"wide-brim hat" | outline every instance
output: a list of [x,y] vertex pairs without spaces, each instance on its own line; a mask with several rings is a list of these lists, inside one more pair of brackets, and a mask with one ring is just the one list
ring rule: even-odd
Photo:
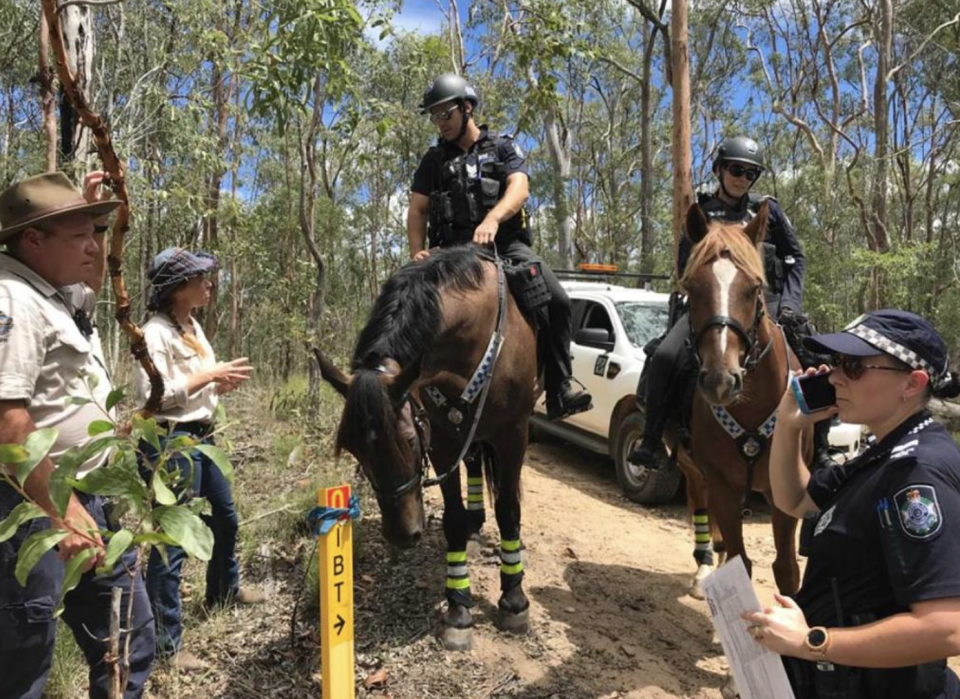
[[82,192],[61,172],[54,172],[30,177],[12,185],[0,193],[0,243],[4,242],[11,236],[30,226],[46,220],[73,213],[87,213],[94,217],[107,214],[123,203],[117,199],[112,199],[91,203],[84,199]]
[[170,247],[157,254],[152,261],[148,271],[148,277],[151,283],[151,294],[147,307],[152,310],[159,310],[163,303],[180,284],[192,278],[214,272],[219,268],[219,261],[215,255],[204,252],[193,253],[181,247]]
[[933,326],[922,317],[909,312],[893,309],[885,309],[867,313],[861,316],[839,333],[816,335],[806,338],[803,345],[818,353],[865,357],[887,354],[915,369],[926,371],[936,381],[948,371],[949,355],[945,342]]

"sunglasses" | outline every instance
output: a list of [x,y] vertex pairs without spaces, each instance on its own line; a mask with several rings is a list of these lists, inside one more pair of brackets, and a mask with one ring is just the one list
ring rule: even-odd
[[451,119],[454,113],[459,107],[457,104],[447,109],[434,113],[430,113],[429,118],[431,122],[435,124],[441,121],[447,121]]
[[901,373],[910,373],[914,369],[907,367],[897,367],[869,364],[864,363],[861,357],[845,355],[834,355],[832,362],[832,366],[836,369],[841,369],[848,378],[855,381],[860,379],[868,369],[884,371],[891,371]]
[[747,168],[738,164],[733,164],[726,167],[727,171],[733,176],[738,178],[741,177],[746,177],[747,180],[751,182],[755,181],[761,174],[761,170],[754,168]]

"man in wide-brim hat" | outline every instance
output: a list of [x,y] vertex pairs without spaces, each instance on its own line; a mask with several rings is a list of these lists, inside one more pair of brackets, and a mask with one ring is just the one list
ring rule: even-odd
[[[0,241],[7,249],[0,256],[0,444],[20,444],[37,428],[54,428],[58,435],[48,454],[21,484],[14,469],[0,464],[0,521],[24,501],[23,492],[49,515],[23,523],[12,537],[0,545],[0,697],[40,699],[52,663],[56,629],[55,608],[60,597],[66,562],[87,548],[95,550],[84,570],[103,564],[104,552],[100,532],[108,529],[103,497],[74,491],[62,516],[51,501],[49,491],[50,478],[67,449],[87,444],[89,423],[102,418],[111,385],[95,325],[90,320],[103,277],[103,218],[122,202],[100,196],[104,173],[90,173],[81,192],[63,173],[51,173],[23,179],[0,192]],[[110,588],[124,589],[123,610],[130,602],[131,580],[125,569],[135,566],[134,553],[128,552],[108,574],[86,574],[65,600],[64,617],[90,665],[90,697],[107,697],[109,685],[106,640],[109,636]],[[132,587],[134,617],[130,634],[130,674],[125,697],[140,697],[152,664],[155,643],[152,616],[142,583]],[[14,573],[19,550],[33,533],[53,528],[66,530],[66,536],[40,558],[22,586]],[[79,479],[105,464],[105,451],[78,467]]]

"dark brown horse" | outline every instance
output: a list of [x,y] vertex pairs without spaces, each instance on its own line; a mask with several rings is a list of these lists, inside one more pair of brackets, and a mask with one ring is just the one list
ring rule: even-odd
[[[437,474],[450,473],[440,484],[444,503],[443,524],[447,547],[446,609],[442,618],[442,639],[449,649],[470,647],[472,599],[467,567],[468,516],[461,495],[461,471],[457,466],[479,405],[483,403],[473,442],[482,444],[501,537],[501,569],[500,626],[509,630],[525,630],[529,604],[522,589],[523,569],[520,550],[520,474],[527,443],[527,423],[533,407],[537,367],[536,334],[505,287],[497,266],[471,246],[433,252],[425,261],[408,264],[386,282],[355,348],[352,376],[347,377],[315,349],[323,377],[346,398],[336,445],[354,455],[377,496],[385,539],[402,548],[417,544],[424,528],[423,494],[428,456]],[[494,362],[485,401],[472,380],[479,366],[491,360],[490,345],[500,318],[505,340]]]
[[[750,491],[762,492],[770,504],[776,551],[773,572],[780,592],[793,595],[801,582],[796,557],[796,520],[773,505],[768,470],[770,439],[777,407],[787,385],[789,370],[800,368],[780,329],[768,315],[764,303],[764,269],[759,247],[766,235],[768,210],[764,204],[749,224],[709,222],[696,204],[687,212],[686,233],[694,246],[681,283],[689,296],[689,321],[699,372],[691,424],[691,454],[680,453],[679,463],[688,483],[688,503],[705,520],[708,507],[723,539],[723,547],[729,557],[741,555],[749,571],[751,565],[743,543],[742,520]],[[701,565],[694,583],[694,593],[709,567]],[[809,462],[811,445],[805,445],[805,456]],[[698,533],[708,525],[708,521],[698,524]]]

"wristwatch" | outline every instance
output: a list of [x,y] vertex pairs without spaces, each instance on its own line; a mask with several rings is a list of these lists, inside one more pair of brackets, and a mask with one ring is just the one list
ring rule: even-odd
[[830,644],[830,637],[828,629],[822,626],[818,626],[810,629],[805,638],[804,643],[808,650],[819,660],[825,659],[827,650]]

